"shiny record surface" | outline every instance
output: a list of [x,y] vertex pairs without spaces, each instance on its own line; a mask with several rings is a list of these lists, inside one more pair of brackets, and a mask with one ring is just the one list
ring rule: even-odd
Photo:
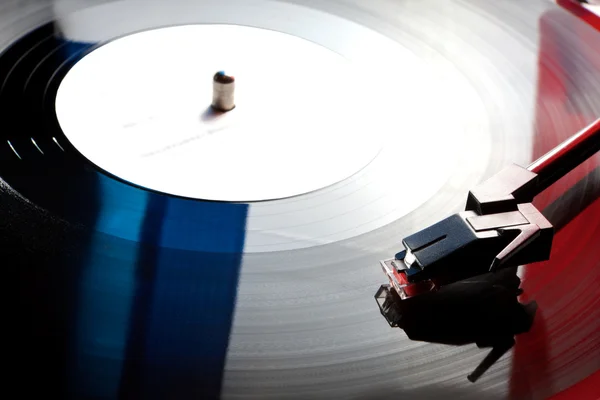
[[[411,0],[243,1],[3,1],[0,6],[0,205],[0,237],[8,298],[4,320],[10,386],[21,393],[68,398],[229,398],[439,398],[548,398],[588,378],[596,388],[600,366],[600,254],[600,158],[596,155],[537,198],[535,202],[557,229],[551,261],[522,268],[524,298],[537,301],[539,309],[532,331],[517,338],[517,345],[474,385],[465,378],[489,350],[473,346],[454,347],[409,341],[403,331],[390,328],[379,313],[373,295],[385,278],[377,262],[400,251],[402,238],[462,209],[469,189],[510,162],[526,165],[600,115],[600,33],[550,1]],[[145,190],[100,170],[77,151],[60,129],[54,107],[58,88],[72,66],[100,45],[129,34],[165,26],[208,23],[263,28],[297,36],[359,61],[382,60],[373,76],[399,83],[398,97],[387,99],[385,119],[396,122],[383,151],[361,172],[326,188],[288,199],[251,203],[201,201]]]

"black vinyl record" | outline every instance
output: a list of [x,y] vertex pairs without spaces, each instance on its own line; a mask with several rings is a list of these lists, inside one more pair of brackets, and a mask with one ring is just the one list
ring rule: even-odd
[[[357,1],[347,0],[307,1],[41,1],[5,0],[0,7],[0,240],[6,294],[4,318],[8,392],[31,396],[86,399],[261,398],[445,398],[549,398],[586,379],[596,388],[600,366],[599,321],[600,159],[597,154],[538,197],[534,203],[557,229],[551,261],[521,267],[523,298],[539,305],[532,331],[518,336],[516,346],[473,385],[465,378],[488,351],[474,345],[454,346],[411,341],[401,329],[391,329],[379,313],[372,295],[386,279],[377,263],[401,250],[401,239],[463,208],[470,188],[511,162],[525,166],[600,115],[600,33],[572,13],[549,1]],[[211,24],[246,26],[298,36],[359,63],[392,61],[372,71],[374,87],[387,80],[401,87],[372,119],[395,122],[375,159],[350,177],[306,194],[258,202],[204,200],[169,193],[127,179],[91,159],[66,136],[56,112],[57,95],[66,76],[93,52],[130,35],[166,27]],[[201,173],[192,170],[187,176],[168,176],[166,180],[193,182]],[[128,139],[112,142],[116,158]],[[107,111],[94,106],[91,110],[101,122]],[[163,85],[170,72],[147,85]],[[310,169],[310,152],[303,168]],[[311,118],[298,109],[299,118]]]

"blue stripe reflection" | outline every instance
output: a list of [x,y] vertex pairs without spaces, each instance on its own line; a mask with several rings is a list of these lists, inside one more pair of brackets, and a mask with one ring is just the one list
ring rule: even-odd
[[232,322],[244,242],[248,205],[205,202],[173,198],[137,189],[99,174],[99,211],[88,260],[80,280],[79,312],[77,334],[76,370],[72,382],[76,387],[77,397],[114,398],[218,398]]

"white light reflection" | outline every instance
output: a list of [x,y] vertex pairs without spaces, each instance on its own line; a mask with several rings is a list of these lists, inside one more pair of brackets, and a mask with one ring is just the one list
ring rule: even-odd
[[64,152],[64,149],[63,148],[59,143],[55,137],[52,137],[53,140],[60,149]]
[[31,140],[31,141],[41,154],[44,155],[44,153],[32,137]]
[[17,157],[21,160],[22,160],[21,156],[19,154],[13,146],[10,141],[7,140],[7,142],[10,147]]

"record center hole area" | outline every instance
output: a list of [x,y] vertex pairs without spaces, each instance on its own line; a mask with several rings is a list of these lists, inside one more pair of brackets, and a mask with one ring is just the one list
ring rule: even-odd
[[[169,194],[198,199],[241,202],[281,199],[315,191],[342,181],[360,171],[376,157],[382,148],[377,126],[377,110],[366,74],[351,61],[324,47],[304,39],[276,31],[236,25],[185,25],[140,32],[108,42],[89,53],[73,66],[61,83],[56,96],[56,112],[61,129],[72,145],[91,162],[108,173],[139,186]],[[235,109],[222,113],[211,106],[213,95],[213,78],[218,70],[235,76]]]

